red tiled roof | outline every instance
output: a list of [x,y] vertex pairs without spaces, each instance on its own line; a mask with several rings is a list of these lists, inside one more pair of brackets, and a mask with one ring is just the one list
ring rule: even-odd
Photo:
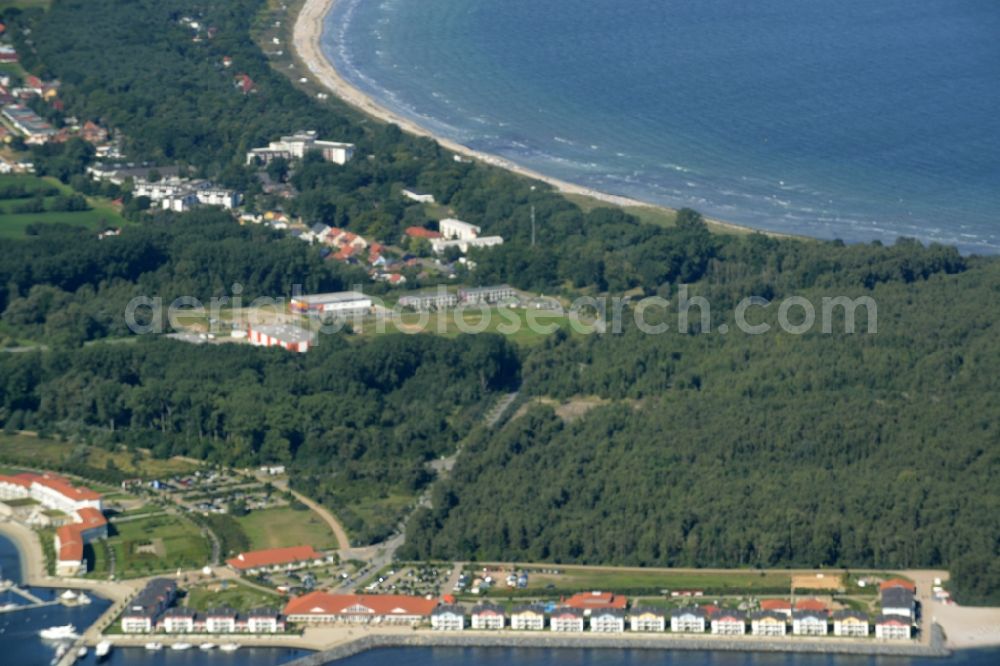
[[77,501],[97,500],[101,499],[101,495],[85,487],[72,485],[68,480],[63,477],[50,473],[46,473],[40,476],[34,475],[33,481],[39,484],[47,487],[70,499]]
[[6,483],[14,485],[18,485],[27,489],[30,487],[32,480],[23,478],[25,475],[10,476],[4,475],[0,475],[0,483]]
[[275,566],[313,560],[322,558],[321,554],[315,551],[312,546],[297,546],[292,547],[254,551],[239,554],[237,557],[227,560],[227,564],[239,570],[244,570],[270,566]]
[[83,561],[83,542],[80,536],[79,525],[67,525],[58,528],[56,533],[59,540],[59,550],[58,559],[61,561]]
[[576,594],[564,602],[566,606],[582,609],[598,609],[611,608],[622,609],[626,607],[627,603],[627,598],[623,596],[619,596],[609,592],[588,592]]
[[768,611],[790,611],[792,607],[790,601],[781,599],[765,599],[760,602],[761,610]]
[[442,237],[441,233],[418,226],[410,226],[405,230],[405,234],[410,237],[416,238],[437,239]]
[[342,595],[319,592],[315,592],[293,599],[286,604],[283,615],[357,615],[362,614],[375,616],[410,615],[429,616],[438,604],[437,600],[418,597],[395,595]]
[[816,599],[803,599],[796,602],[795,607],[796,610],[811,611],[827,611],[828,609],[826,604]]
[[915,592],[916,588],[912,582],[897,578],[895,578],[882,582],[880,585],[880,592],[895,587],[901,587],[907,589],[912,592]]
[[107,520],[101,511],[90,507],[86,507],[79,509],[76,513],[81,520],[81,525],[82,529],[89,529],[102,526],[107,524]]

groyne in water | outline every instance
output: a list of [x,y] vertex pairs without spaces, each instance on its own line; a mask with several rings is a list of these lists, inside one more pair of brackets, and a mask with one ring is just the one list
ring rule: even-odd
[[508,632],[493,635],[478,633],[441,633],[421,632],[408,635],[370,634],[334,648],[313,654],[291,662],[286,666],[323,666],[371,650],[390,648],[425,648],[429,647],[474,648],[604,649],[714,651],[838,654],[849,655],[913,657],[947,657],[952,653],[944,647],[944,635],[938,624],[932,626],[930,644],[858,641],[813,640],[796,638],[778,639],[737,638],[723,639],[665,635],[639,638],[619,635],[563,635],[550,633]]

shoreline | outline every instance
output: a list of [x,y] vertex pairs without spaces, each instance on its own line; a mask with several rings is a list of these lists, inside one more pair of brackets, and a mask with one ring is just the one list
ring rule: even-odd
[[[286,666],[325,666],[373,650],[399,648],[446,648],[611,650],[688,651],[804,654],[947,658],[953,655],[951,651],[939,645],[908,644],[904,645],[872,641],[867,643],[849,639],[813,640],[783,640],[763,637],[691,636],[666,635],[662,636],[648,636],[575,634],[561,635],[548,632],[473,632],[469,630],[459,633],[425,631],[406,634],[375,633],[355,639],[339,646],[292,661]],[[934,628],[941,642],[940,629]]]
[[[382,122],[398,125],[404,132],[434,140],[444,148],[458,155],[535,180],[546,183],[562,194],[588,197],[603,203],[624,208],[645,208],[675,213],[676,209],[619,195],[610,194],[543,174],[499,156],[472,149],[458,142],[436,134],[419,124],[381,105],[372,97],[345,79],[323,52],[322,43],[326,18],[340,0],[305,0],[295,18],[290,48],[317,82],[332,94],[364,114]],[[808,237],[766,230],[707,217],[703,218],[709,227],[721,232],[740,234],[759,233],[773,237],[817,240]]]

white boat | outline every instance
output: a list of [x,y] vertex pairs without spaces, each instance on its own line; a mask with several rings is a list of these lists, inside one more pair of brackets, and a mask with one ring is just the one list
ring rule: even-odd
[[157,651],[162,650],[164,644],[157,642],[149,642],[144,646],[147,651]]
[[237,651],[240,647],[240,645],[236,643],[225,643],[220,646],[220,650],[226,652],[233,652]]
[[203,651],[209,651],[215,649],[216,645],[210,642],[206,642],[199,645],[199,649]]
[[186,643],[180,642],[182,643],[175,643],[170,646],[171,650],[179,651],[191,649],[193,647],[191,643]]
[[40,637],[47,640],[74,640],[78,638],[75,625],[70,624],[51,627],[39,631]]
[[96,646],[95,650],[95,654],[98,658],[102,658],[107,656],[110,652],[112,648],[111,641],[103,640]]
[[81,646],[77,651],[77,656],[78,658],[82,658],[86,656],[88,652],[88,648],[85,646]]

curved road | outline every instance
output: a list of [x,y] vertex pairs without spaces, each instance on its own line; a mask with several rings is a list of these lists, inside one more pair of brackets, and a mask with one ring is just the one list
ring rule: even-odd
[[347,550],[352,547],[346,531],[337,518],[327,509],[311,499],[290,488],[287,479],[279,480],[259,472],[254,475],[261,481],[271,484],[280,490],[289,492],[300,502],[319,515],[330,528],[337,540],[339,550]]

